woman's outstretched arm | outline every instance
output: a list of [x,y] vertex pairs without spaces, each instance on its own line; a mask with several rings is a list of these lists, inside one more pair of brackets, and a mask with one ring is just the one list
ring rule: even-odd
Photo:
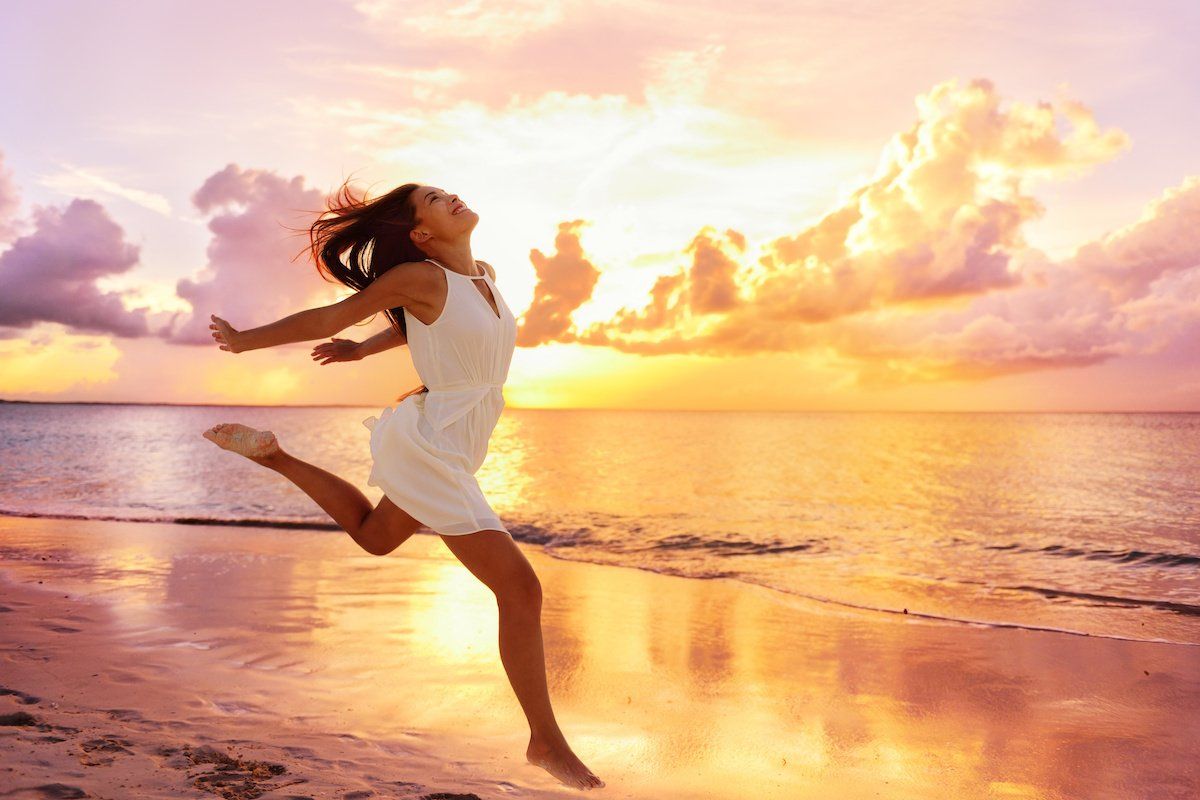
[[387,328],[361,342],[356,349],[361,357],[376,354],[391,348],[406,344],[408,338],[397,329],[389,324]]
[[322,365],[337,362],[357,361],[369,355],[375,354],[407,343],[406,336],[395,328],[389,325],[389,327],[361,342],[334,337],[332,341],[315,345],[310,356]]
[[225,320],[212,314],[210,328],[221,349],[235,353],[318,339],[331,338],[342,330],[385,309],[400,307],[412,302],[410,290],[416,274],[400,265],[385,273],[364,289],[334,304],[298,312],[270,324],[241,331],[234,328]]
[[236,353],[322,338],[330,337],[342,329],[333,329],[333,305],[298,312],[266,325],[239,331],[219,317],[212,315],[210,327],[214,332],[214,338],[220,342],[224,338],[221,349]]

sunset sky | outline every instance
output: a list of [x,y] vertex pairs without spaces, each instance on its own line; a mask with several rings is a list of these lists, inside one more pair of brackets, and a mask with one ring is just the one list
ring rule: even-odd
[[[375,195],[409,181],[457,192],[479,215],[473,255],[490,263],[521,328],[505,395],[510,407],[972,410],[1200,410],[1200,16],[1195,2],[554,2],[292,1],[273,3],[32,2],[6,8],[0,34],[0,399],[384,406],[419,382],[405,347],[351,364],[316,365],[308,355],[315,342],[230,355],[208,338],[209,313],[244,329],[341,298],[348,291],[321,280],[298,234],[346,177]],[[385,327],[383,316],[342,335],[359,340]]]

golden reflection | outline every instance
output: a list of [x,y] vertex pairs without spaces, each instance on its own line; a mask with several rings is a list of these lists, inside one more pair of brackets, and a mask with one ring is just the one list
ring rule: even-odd
[[447,560],[429,587],[431,592],[426,612],[414,620],[413,632],[423,654],[435,654],[439,662],[489,669],[501,665],[498,656],[491,646],[497,635],[498,614],[494,596],[480,581],[454,560]]
[[509,515],[523,508],[528,499],[534,478],[529,459],[536,453],[525,443],[530,420],[519,411],[505,411],[491,437],[487,457],[475,476],[496,513],[506,520]]
[[[805,798],[866,797],[1044,798],[1098,796],[1114,785],[1165,788],[1193,747],[1178,698],[1195,696],[1200,679],[1192,649],[1022,630],[988,629],[848,612],[825,614],[821,606],[734,581],[690,579],[551,559],[524,545],[544,587],[543,623],[551,693],[557,715],[572,744],[605,779],[633,796]],[[6,568],[72,585],[112,601],[145,675],[175,674],[220,707],[237,708],[248,702],[293,720],[384,741],[420,735],[431,746],[512,779],[511,759],[529,733],[498,656],[495,601],[434,535],[417,535],[388,559],[363,555],[342,533],[0,519],[0,532],[9,546]],[[19,553],[54,552],[53,566]],[[1144,752],[1145,770],[1127,756]]]

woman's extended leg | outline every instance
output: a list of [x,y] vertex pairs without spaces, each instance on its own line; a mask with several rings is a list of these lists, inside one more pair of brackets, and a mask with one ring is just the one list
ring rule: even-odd
[[402,544],[421,524],[384,496],[375,508],[361,491],[340,477],[295,457],[283,450],[271,431],[259,431],[237,423],[222,423],[201,434],[225,449],[245,456],[256,463],[274,470],[290,480],[309,496],[366,551],[374,555],[386,555]]
[[496,598],[499,614],[499,642],[500,656],[511,684],[530,724],[531,736],[526,755],[530,762],[545,769],[564,783],[580,788],[604,787],[604,783],[587,768],[571,750],[555,719],[548,693],[540,618],[542,599],[540,582],[524,554],[513,540],[503,531],[487,530],[465,535],[440,537],[453,554],[492,591]]

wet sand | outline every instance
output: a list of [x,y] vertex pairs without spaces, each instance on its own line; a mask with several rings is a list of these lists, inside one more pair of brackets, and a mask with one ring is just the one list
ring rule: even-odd
[[[528,729],[498,660],[495,601],[433,535],[418,534],[388,558],[369,557],[343,534],[315,531],[0,517],[0,798],[181,798],[554,797],[579,796],[524,760]],[[944,622],[831,607],[727,580],[695,580],[555,559],[522,544],[542,580],[549,679],[558,719],[578,755],[608,784],[595,796],[654,798],[1186,798],[1200,794],[1200,648]]]

